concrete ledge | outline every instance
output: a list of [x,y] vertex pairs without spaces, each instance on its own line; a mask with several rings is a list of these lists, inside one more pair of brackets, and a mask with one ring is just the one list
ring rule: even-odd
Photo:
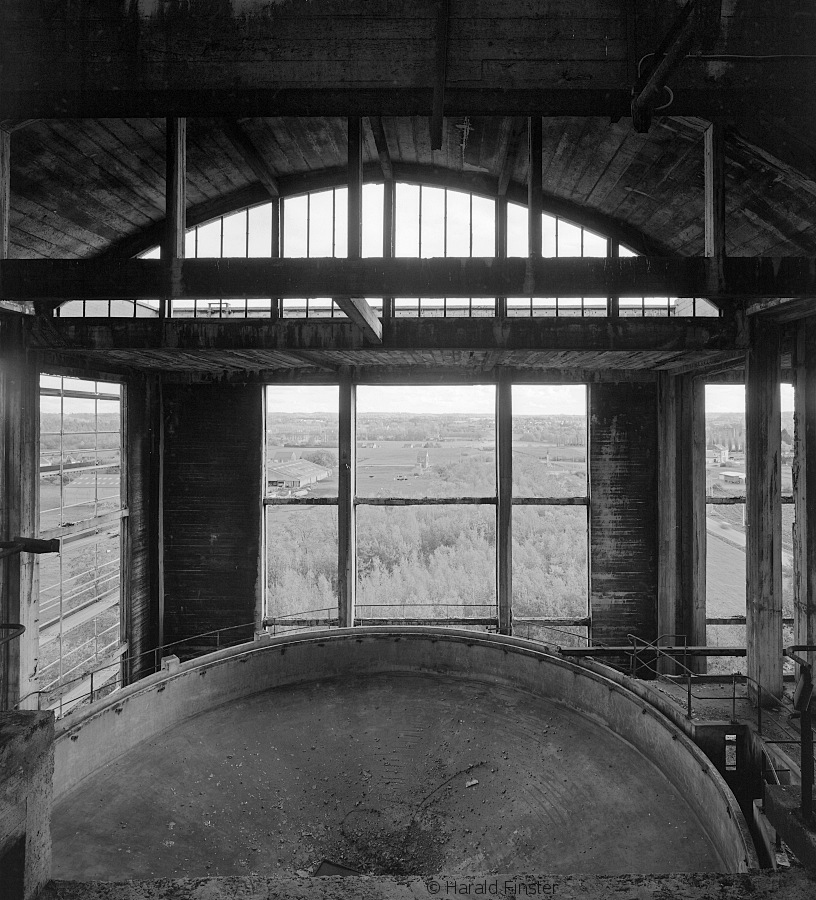
[[33,900],[51,876],[51,846],[50,825],[54,755],[54,718],[51,712],[0,712],[0,890],[2,900]]
[[730,790],[706,756],[653,705],[629,690],[626,677],[597,665],[590,669],[544,651],[540,644],[508,637],[433,627],[407,627],[339,629],[263,639],[186,662],[173,672],[158,673],[60,721],[56,749],[55,798],[75,789],[82,780],[138,743],[215,706],[270,689],[348,676],[384,673],[433,673],[520,689],[569,706],[628,741],[665,774],[691,806],[721,858],[724,871],[745,871],[758,865],[746,823]]
[[51,882],[46,889],[41,900],[228,900],[336,900],[341,897],[362,900],[428,900],[458,897],[547,897],[563,900],[693,900],[811,900],[816,894],[816,881],[803,871],[765,872],[749,874],[720,875],[706,874],[650,876],[639,875],[599,876],[498,875],[479,877],[393,879],[381,877],[345,877],[272,879],[252,877],[137,881],[114,883]]
[[800,789],[766,784],[764,798],[764,814],[782,838],[791,848],[801,863],[816,873],[816,827],[812,824],[808,827],[803,821],[800,814]]

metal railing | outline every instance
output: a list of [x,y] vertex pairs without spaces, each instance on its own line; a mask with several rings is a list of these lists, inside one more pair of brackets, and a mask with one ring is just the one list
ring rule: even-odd
[[0,630],[11,631],[11,634],[0,635],[0,646],[10,642],[16,638],[20,637],[26,630],[22,624],[16,623],[0,623]]

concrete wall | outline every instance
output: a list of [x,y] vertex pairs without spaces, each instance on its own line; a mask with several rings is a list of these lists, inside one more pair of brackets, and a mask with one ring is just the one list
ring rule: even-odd
[[625,677],[609,669],[602,674],[543,651],[540,644],[501,636],[437,628],[405,627],[384,629],[359,628],[264,639],[187,662],[173,672],[153,675],[84,711],[77,711],[60,722],[56,744],[55,795],[57,799],[79,786],[84,778],[138,744],[183,720],[216,706],[271,688],[351,675],[401,672],[442,674],[518,688],[565,704],[605,726],[636,747],[665,774],[691,806],[720,855],[724,871],[744,871],[757,865],[744,819],[732,794],[705,755],[661,711],[625,687]]
[[49,879],[51,871],[51,848],[50,825],[54,752],[54,720],[51,712],[0,712],[0,897],[4,900],[34,900]]

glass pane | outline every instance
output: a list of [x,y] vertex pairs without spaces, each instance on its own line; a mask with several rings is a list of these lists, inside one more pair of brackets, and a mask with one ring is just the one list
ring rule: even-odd
[[[746,647],[746,625],[708,625],[706,629],[706,641],[709,646],[718,647]],[[723,656],[723,657],[707,657],[707,674],[719,674],[746,673],[746,657]]]
[[266,391],[267,407],[266,494],[271,497],[336,497],[338,482],[338,414],[339,390],[337,386],[276,386],[269,386]]
[[473,256],[478,257],[490,257],[495,256],[495,201],[488,198],[479,197],[474,195],[472,199],[472,228]]
[[581,228],[559,219],[557,231],[558,247],[558,257],[579,257],[582,255]]
[[527,208],[518,204],[508,203],[507,210],[507,257],[526,257],[528,253],[528,233]]
[[279,617],[320,619],[337,617],[337,508],[332,506],[284,506],[266,508],[267,588],[265,617]]
[[247,210],[242,210],[223,218],[223,257],[247,257]]
[[556,218],[548,214],[542,214],[542,256],[546,258],[551,258],[556,256]]
[[554,497],[587,496],[587,437],[586,388],[582,385],[514,385],[512,389],[513,407],[513,490],[516,497]]
[[559,618],[582,617],[588,614],[587,507],[531,506],[515,506],[512,513],[513,575],[513,617],[536,617]]
[[495,508],[479,506],[436,506],[378,507],[360,506],[357,511],[358,590],[357,595],[357,615],[362,618],[393,618],[496,617],[495,583]]
[[445,193],[443,189],[423,187],[421,195],[422,199],[421,216],[421,257],[441,257],[445,255]]
[[583,255],[586,257],[607,257],[608,242],[607,238],[584,229],[583,242]]
[[348,253],[348,192],[347,188],[339,188],[335,190],[335,233],[334,256],[338,258],[345,258]]
[[396,203],[395,214],[396,218],[395,239],[395,257],[417,257],[419,252],[419,187],[415,185],[410,185],[398,183],[396,187]]
[[794,614],[793,547],[793,530],[795,515],[795,506],[791,503],[783,503],[781,507],[781,524],[782,589],[783,617],[792,618]]
[[363,210],[362,253],[363,257],[381,257],[383,253],[383,216],[384,186],[380,184],[366,184],[363,188]]
[[471,222],[470,217],[470,195],[457,191],[448,191],[447,192],[447,257],[470,257]]
[[268,203],[253,208],[248,211],[249,226],[249,237],[248,248],[250,257],[267,258],[271,256],[271,239],[272,205]]
[[284,235],[283,253],[284,257],[307,257],[308,220],[307,213],[308,198],[305,196],[289,197],[283,201]]
[[208,224],[199,226],[197,230],[197,258],[219,258],[221,255],[221,220],[218,219]]
[[334,244],[333,226],[334,218],[334,192],[332,190],[313,193],[310,198],[309,217],[309,257],[332,257]]
[[495,393],[492,386],[441,386],[383,387],[359,386],[357,393],[357,491],[359,497],[450,497],[495,496],[495,432],[494,415]]

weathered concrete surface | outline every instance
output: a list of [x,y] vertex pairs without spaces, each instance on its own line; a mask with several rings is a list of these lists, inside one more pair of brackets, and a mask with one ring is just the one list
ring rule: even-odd
[[802,820],[800,805],[801,801],[800,788],[775,785],[765,785],[764,810],[766,816],[782,838],[792,849],[800,861],[816,874],[816,820],[808,825]]
[[387,674],[356,676],[270,691],[208,712],[142,744],[89,779],[54,808],[54,877],[84,880],[208,875],[313,873],[325,858],[367,874],[402,876],[442,872],[465,874],[504,871],[590,872],[594,873],[724,871],[724,863],[687,801],[658,768],[602,725],[560,704],[508,688],[447,677]]
[[343,897],[361,900],[425,900],[458,896],[533,897],[551,897],[560,900],[715,900],[811,900],[816,894],[816,879],[801,871],[761,872],[734,875],[710,874],[650,876],[638,875],[615,876],[494,875],[486,878],[452,877],[397,879],[371,877],[274,879],[251,877],[139,881],[123,883],[104,883],[50,882],[41,900],[228,900],[338,900]]
[[731,792],[705,755],[652,705],[628,690],[630,680],[604,667],[585,668],[545,652],[536,642],[449,629],[412,626],[408,627],[342,629],[270,639],[225,650],[182,665],[177,671],[150,677],[61,722],[56,748],[55,800],[79,786],[82,781],[144,740],[152,738],[193,716],[276,687],[293,686],[363,675],[402,674],[432,674],[519,690],[571,707],[636,747],[645,758],[660,769],[693,810],[722,860],[720,871],[746,871],[758,866],[744,819]]
[[[5,900],[33,900],[51,876],[51,850],[50,823],[54,753],[54,721],[52,712],[0,712],[0,896]],[[12,858],[13,848],[24,837],[24,862],[20,861],[22,871],[16,871],[17,863]]]

